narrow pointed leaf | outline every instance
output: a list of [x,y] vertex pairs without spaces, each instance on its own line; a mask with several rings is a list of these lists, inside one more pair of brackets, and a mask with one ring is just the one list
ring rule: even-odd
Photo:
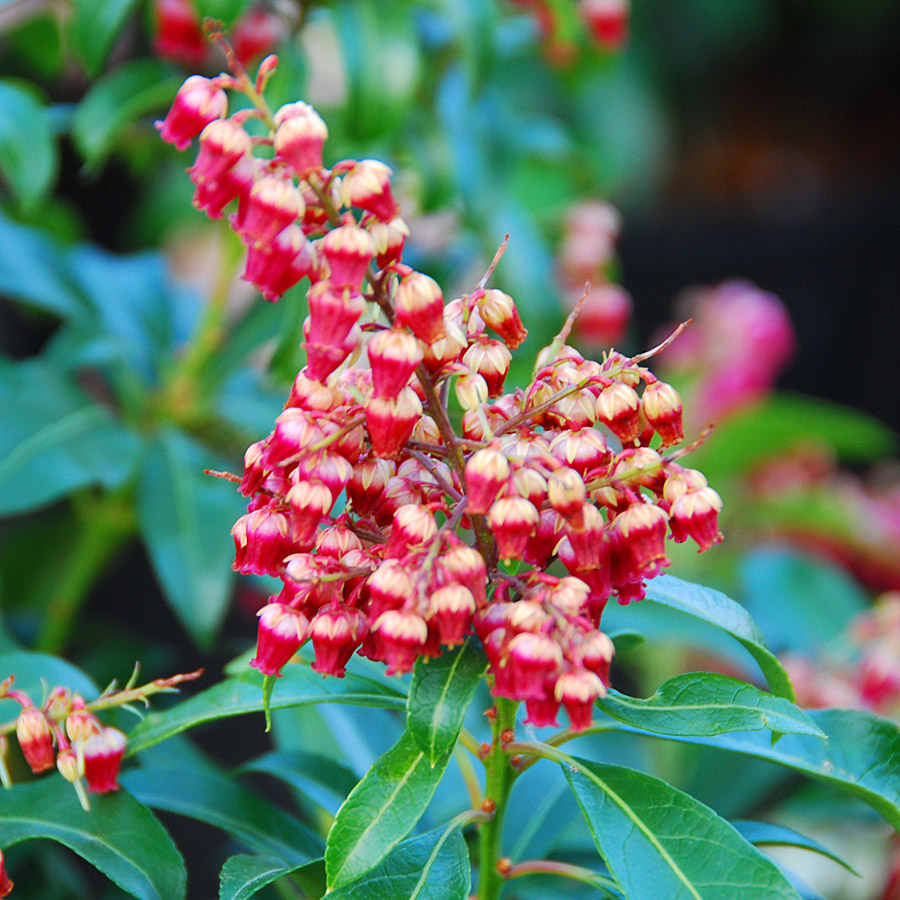
[[600,854],[630,900],[732,900],[736,897],[751,896],[756,900],[798,900],[799,895],[774,864],[745,840],[730,824],[700,802],[660,780],[628,768],[601,764],[569,757],[563,767],[591,829]]
[[739,642],[752,656],[759,666],[773,693],[790,701],[796,698],[787,673],[778,660],[767,647],[762,633],[749,614],[742,606],[721,592],[681,580],[672,576],[661,576],[648,582],[646,601],[677,610],[699,619],[725,632]]
[[429,761],[433,764],[455,746],[463,720],[480,681],[486,671],[487,663],[484,653],[468,641],[457,649],[445,652],[435,659],[420,658],[416,665],[409,695],[407,718],[407,726],[418,747],[426,753]]
[[72,786],[59,777],[48,777],[0,792],[0,830],[5,848],[29,839],[41,838],[53,840],[66,846],[89,862],[123,890],[142,900],[182,900],[185,896],[186,875],[182,858],[167,832],[148,809],[125,791],[91,797],[92,810],[87,813],[82,810]]
[[142,802],[151,807],[195,819],[222,829],[242,841],[248,848],[296,865],[322,854],[322,845],[318,836],[297,819],[223,775],[209,771],[153,768],[132,770],[122,775],[121,783]]
[[[900,829],[900,774],[895,761],[900,758],[900,731],[895,723],[863,711],[834,709],[810,710],[808,714],[817,726],[829,736],[826,740],[810,735],[787,734],[773,745],[767,732],[740,732],[709,736],[681,736],[658,734],[662,738],[715,747],[764,759],[841,788],[868,803],[896,829]],[[613,728],[643,734],[650,734],[620,723],[610,723]]]
[[183,433],[171,430],[161,432],[143,464],[138,491],[138,510],[141,531],[157,577],[171,606],[182,623],[200,645],[208,645],[216,633],[227,608],[232,581],[233,544],[229,535],[231,527],[244,508],[243,499],[236,493],[204,474],[204,468],[228,468],[224,462]]
[[826,736],[813,722],[806,713],[786,700],[763,691],[738,679],[714,673],[697,672],[676,676],[663,683],[652,697],[645,699],[632,698],[613,690],[597,706],[611,717],[630,725],[660,734],[675,735],[711,735],[729,732],[767,730],[778,734],[791,733]]
[[471,885],[471,869],[467,847],[459,825],[437,829],[400,843],[373,869],[358,880],[330,892],[327,900],[467,900]]
[[238,854],[229,858],[224,864],[220,873],[219,900],[247,900],[267,885],[286,875],[290,875],[311,896],[320,897],[325,892],[324,861],[318,860],[299,866],[287,864],[275,858],[242,854]]
[[765,822],[746,820],[733,820],[732,824],[745,839],[756,846],[777,846],[792,847],[807,850],[834,861],[848,871],[855,875],[860,875],[847,861],[817,841],[807,836],[803,835],[788,827]]
[[427,807],[445,770],[450,753],[433,765],[407,731],[391,749],[380,757],[348,797],[340,809],[328,837],[325,856],[329,890],[349,884],[380,863],[385,857],[415,826]]
[[[130,733],[127,752],[131,754],[188,729],[204,723],[231,716],[264,711],[263,685],[264,677],[254,669],[236,677],[228,679],[166,711],[148,714]],[[405,708],[406,700],[404,694],[365,677],[349,673],[343,678],[324,678],[303,665],[287,665],[273,692],[270,703],[271,710],[322,703],[340,703],[400,710]]]

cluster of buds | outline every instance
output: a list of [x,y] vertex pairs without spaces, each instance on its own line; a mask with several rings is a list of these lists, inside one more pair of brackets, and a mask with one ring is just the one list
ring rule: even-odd
[[734,280],[709,288],[696,289],[687,293],[678,304],[678,314],[692,317],[693,325],[683,339],[668,349],[662,359],[666,367],[694,383],[691,395],[692,422],[718,421],[765,397],[791,358],[795,341],[793,328],[787,310],[778,298],[745,281]]
[[25,691],[13,689],[14,676],[9,676],[0,685],[0,699],[9,698],[19,703],[21,710],[16,719],[0,726],[0,780],[7,789],[12,783],[7,763],[8,745],[7,733],[15,732],[18,744],[26,762],[35,775],[56,768],[63,777],[73,785],[85,810],[91,809],[86,793],[107,793],[118,789],[117,777],[126,746],[126,737],[120,730],[102,724],[95,712],[139,701],[146,703],[152,694],[173,689],[179,683],[199,676],[200,671],[165,679],[159,679],[141,687],[132,686],[137,676],[137,669],[125,689],[116,690],[113,684],[96,700],[87,703],[80,694],[61,686],[54,687],[38,706]]
[[[585,201],[575,205],[567,211],[564,233],[557,260],[557,276],[563,301],[570,310],[580,303],[580,310],[574,326],[574,334],[580,347],[603,348],[620,344],[624,338],[631,318],[633,303],[627,291],[610,280],[610,272],[614,260],[615,246],[621,227],[621,216],[615,208],[602,201]],[[582,297],[585,283],[591,284],[587,295]]]
[[[155,33],[153,41],[153,50],[158,56],[196,68],[204,66],[210,57],[211,49],[193,0],[154,0]],[[269,4],[257,2],[251,4],[234,24],[232,39],[235,56],[242,64],[246,65],[268,53],[282,41],[288,32],[288,22],[285,15],[275,11]],[[299,18],[299,10],[293,9],[293,18]]]
[[[539,356],[532,381],[525,389],[504,391],[511,355],[527,336],[512,296],[486,285],[503,249],[473,292],[446,303],[438,284],[400,261],[406,232],[391,190],[390,171],[382,162],[345,160],[325,169],[322,159],[325,126],[311,107],[297,102],[272,113],[249,83],[226,75],[206,87],[211,97],[227,83],[244,89],[270,127],[271,160],[254,161],[238,115],[177,127],[187,94],[198,89],[195,75],[180,92],[161,132],[175,143],[200,135],[200,157],[190,173],[223,169],[211,150],[211,129],[228,133],[241,150],[229,163],[255,173],[255,182],[231,219],[248,244],[248,272],[259,253],[279,254],[292,247],[311,283],[304,334],[307,360],[271,433],[247,449],[240,489],[250,503],[234,527],[235,570],[280,578],[283,587],[259,612],[257,654],[251,663],[267,676],[276,676],[307,639],[313,646],[315,671],[341,677],[353,652],[385,663],[388,673],[408,673],[419,658],[433,657],[477,633],[486,649],[494,694],[526,702],[531,723],[552,724],[561,705],[577,731],[589,727],[594,700],[606,693],[613,646],[599,628],[610,595],[625,603],[644,596],[644,582],[667,567],[665,540],[693,538],[703,550],[720,539],[716,519],[722,502],[700,473],[683,467],[671,448],[683,439],[681,401],[672,386],[659,381],[638,359],[611,352],[600,363],[586,359],[564,342],[575,317]],[[548,572],[557,561],[566,577]]]

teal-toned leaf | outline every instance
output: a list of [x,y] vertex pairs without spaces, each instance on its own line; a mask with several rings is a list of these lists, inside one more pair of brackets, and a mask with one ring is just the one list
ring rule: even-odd
[[42,230],[13,222],[0,213],[0,244],[5,250],[0,256],[0,293],[9,298],[17,300],[62,317],[76,318],[85,316],[87,308],[77,289],[69,279],[65,251],[54,238]]
[[471,869],[467,847],[458,825],[437,829],[400,843],[374,868],[358,880],[333,890],[327,895],[330,900],[467,900],[471,885]]
[[646,643],[647,637],[641,632],[628,629],[617,629],[607,634],[615,645],[616,654],[626,653],[639,647]]
[[[130,733],[127,753],[133,753],[195,726],[222,718],[263,710],[263,676],[254,670],[224,681],[206,691],[162,712],[149,714]],[[349,673],[343,678],[323,678],[304,665],[287,665],[272,696],[271,709],[277,709],[323,703],[341,703],[401,710],[406,708],[405,694],[367,678]]]
[[72,14],[69,24],[69,34],[71,45],[83,63],[87,76],[92,77],[102,70],[103,66],[115,40],[124,27],[129,17],[140,0],[74,0]]
[[328,837],[325,859],[329,890],[350,884],[379,863],[413,829],[428,805],[445,770],[450,754],[433,765],[407,731],[390,750],[379,758],[340,808]]
[[705,622],[733,637],[752,655],[766,679],[773,693],[791,701],[795,699],[793,688],[786,672],[778,660],[767,647],[761,631],[744,608],[721,592],[681,580],[672,576],[661,576],[648,582],[646,601],[680,611]]
[[0,79],[0,177],[24,210],[31,210],[53,185],[58,171],[58,150],[52,130],[48,109],[29,88],[9,79]]
[[826,736],[813,722],[806,713],[786,700],[763,691],[738,679],[715,673],[696,672],[676,676],[664,682],[649,699],[632,698],[613,690],[597,704],[601,710],[614,719],[660,734],[687,735],[711,735],[737,731],[767,730],[776,734],[791,733]]
[[234,549],[229,530],[244,510],[244,501],[232,488],[204,474],[204,468],[227,468],[227,464],[183,433],[169,430],[160,432],[145,459],[138,487],[138,509],[140,528],[158,579],[170,604],[181,622],[201,646],[209,646],[226,612],[232,581],[231,564]]
[[0,830],[5,848],[30,839],[41,838],[53,840],[66,846],[85,859],[126,892],[143,900],[178,900],[185,897],[186,875],[182,858],[168,834],[152,813],[125,791],[91,797],[92,810],[86,813],[81,808],[72,786],[59,777],[48,777],[31,783],[16,785],[10,790],[0,791]]
[[318,836],[297,819],[228,778],[211,769],[157,768],[147,769],[139,768],[123,773],[120,783],[147,806],[195,819],[222,829],[244,843],[250,849],[294,865],[303,863],[322,854],[323,846]]
[[288,865],[274,858],[241,854],[230,857],[225,863],[220,873],[220,883],[219,900],[246,900],[254,895],[265,886],[288,874],[310,897],[321,897],[325,890],[324,860],[320,859],[300,866]]
[[420,658],[416,665],[410,690],[407,717],[407,727],[418,747],[425,752],[429,762],[435,763],[455,746],[463,720],[476,690],[486,670],[487,662],[483,652],[468,641],[463,645],[434,659]]
[[807,556],[770,547],[751,551],[743,555],[740,564],[741,599],[767,637],[768,643],[775,652],[796,651],[817,655],[829,641],[847,628],[851,620],[869,605],[866,593],[844,568],[819,556]]
[[352,771],[330,756],[298,750],[286,750],[268,753],[239,767],[239,774],[251,772],[269,775],[279,779],[295,788],[329,811],[334,815],[338,807],[357,784],[358,779]]
[[98,483],[110,488],[119,486],[135,468],[141,442],[136,434],[117,422],[107,408],[93,403],[61,373],[39,360],[27,360],[19,363],[0,363],[0,421],[4,422],[0,435],[0,515],[18,512],[44,505],[79,487]]
[[756,846],[783,846],[804,849],[834,861],[850,872],[855,875],[860,875],[852,866],[841,857],[817,841],[794,830],[785,826],[763,822],[747,820],[735,820],[731,823],[745,839]]
[[98,166],[114,148],[128,128],[140,117],[163,109],[170,103],[183,79],[173,70],[172,66],[159,59],[141,59],[126,63],[96,82],[75,110],[72,122],[72,140],[89,166]]
[[700,448],[691,463],[705,472],[713,483],[733,476],[735,472],[744,472],[766,459],[783,454],[801,442],[817,441],[833,448],[841,458],[851,461],[870,461],[897,451],[898,437],[884,424],[869,414],[825,400],[786,393],[779,393],[717,426],[706,445]]
[[[806,735],[786,734],[773,745],[768,734],[759,732],[742,732],[710,736],[690,736],[658,735],[666,739],[711,746],[764,759],[841,788],[869,804],[895,828],[900,829],[900,774],[895,761],[900,758],[900,731],[895,723],[863,711],[834,709],[808,710],[808,715],[817,726],[828,735],[828,740]],[[618,723],[609,723],[615,728],[632,731],[631,727]]]
[[740,896],[751,896],[756,900],[798,900],[799,895],[774,864],[747,842],[729,823],[690,796],[653,777],[630,769],[568,757],[560,762],[585,815],[599,851],[629,900],[730,900]]

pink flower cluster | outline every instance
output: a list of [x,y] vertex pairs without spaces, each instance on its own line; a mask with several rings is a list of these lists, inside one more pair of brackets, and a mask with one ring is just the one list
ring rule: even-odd
[[[215,215],[224,209],[220,189],[240,167],[253,177],[230,220],[248,246],[247,276],[272,299],[305,274],[310,280],[305,338],[307,360],[270,435],[248,448],[240,490],[249,499],[248,512],[234,525],[235,570],[278,577],[284,587],[260,610],[256,668],[275,676],[307,639],[313,644],[315,671],[341,677],[353,652],[386,663],[388,673],[408,673],[420,657],[431,657],[477,633],[486,651],[494,694],[526,702],[531,723],[553,724],[562,705],[576,731],[589,727],[594,701],[606,693],[614,646],[599,628],[604,605],[613,593],[623,603],[644,596],[644,582],[667,567],[665,537],[696,540],[701,550],[720,540],[716,519],[722,502],[700,473],[683,467],[667,449],[683,440],[681,400],[675,390],[635,360],[611,351],[601,363],[586,359],[565,343],[565,332],[539,355],[530,385],[505,393],[511,354],[527,337],[512,296],[482,285],[447,304],[437,283],[400,261],[406,232],[391,190],[390,170],[380,162],[344,160],[326,170],[321,159],[326,128],[312,108],[299,102],[262,116],[269,122],[273,158],[258,161],[239,120],[187,98],[201,87],[188,78],[161,130],[176,145],[200,134],[200,156],[190,171],[204,210],[206,194],[216,194]],[[184,106],[209,110],[182,126]],[[217,99],[220,87],[209,81],[206,96]],[[568,576],[548,571],[558,559]]]
[[748,282],[735,280],[710,288],[695,290],[685,297],[679,308],[679,315],[693,317],[693,324],[681,340],[671,346],[662,357],[666,366],[695,381],[691,398],[692,421],[703,425],[719,420],[766,396],[772,389],[778,376],[790,360],[794,349],[794,332],[787,310],[779,299]]
[[[102,793],[118,790],[117,775],[126,744],[125,734],[115,728],[103,726],[97,717],[87,710],[82,696],[59,686],[51,690],[44,705],[38,708],[25,692],[8,689],[14,680],[11,675],[0,687],[0,695],[16,700],[22,708],[16,721],[16,736],[25,760],[36,775],[55,767],[69,782],[76,782],[83,777],[87,781],[88,791]],[[6,738],[3,737],[0,765],[5,773]]]

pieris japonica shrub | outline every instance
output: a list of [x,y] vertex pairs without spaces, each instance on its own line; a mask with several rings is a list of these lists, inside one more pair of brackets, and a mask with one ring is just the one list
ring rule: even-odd
[[[252,78],[221,38],[232,67],[228,75],[188,77],[159,128],[161,139],[196,155],[189,171],[197,210],[228,223],[246,249],[243,277],[273,304],[300,282],[306,287],[305,361],[271,426],[247,448],[241,473],[208,467],[212,489],[241,495],[247,510],[233,523],[234,570],[278,585],[259,608],[255,649],[232,663],[224,680],[133,724],[121,712],[200,673],[95,693],[49,656],[42,683],[4,682],[0,843],[6,847],[34,837],[52,838],[87,858],[123,890],[141,898],[180,898],[187,890],[181,856],[150,807],[194,816],[226,829],[239,849],[221,868],[220,898],[246,898],[265,890],[329,900],[597,895],[634,900],[805,897],[759,846],[786,843],[837,858],[819,844],[774,824],[727,820],[709,806],[649,772],[648,745],[670,739],[734,752],[733,778],[740,778],[742,755],[757,757],[844,789],[900,825],[900,776],[891,768],[900,748],[897,726],[863,711],[799,709],[787,674],[744,609],[723,594],[670,576],[669,544],[689,542],[704,553],[719,543],[720,496],[689,458],[703,435],[684,433],[680,394],[648,367],[657,352],[679,337],[681,326],[652,351],[630,356],[611,349],[589,360],[567,342],[592,286],[586,286],[558,337],[534,354],[526,384],[508,382],[512,351],[527,353],[527,327],[512,296],[491,285],[505,247],[470,291],[448,301],[438,283],[403,260],[408,228],[393,190],[391,169],[380,160],[329,159],[327,123],[302,99],[271,109],[265,91],[278,60],[268,56]],[[644,637],[626,624],[631,610],[658,607],[671,625],[699,622],[759,669],[754,683],[712,672],[684,672],[664,681],[650,697],[632,696],[613,663]],[[280,750],[247,765],[296,789],[290,812],[246,789],[178,742],[186,729],[249,712],[278,735]],[[338,753],[363,735],[383,749],[348,766]],[[0,857],[0,896],[28,878],[28,871],[9,872]],[[341,715],[341,729],[309,728],[318,709]]]

